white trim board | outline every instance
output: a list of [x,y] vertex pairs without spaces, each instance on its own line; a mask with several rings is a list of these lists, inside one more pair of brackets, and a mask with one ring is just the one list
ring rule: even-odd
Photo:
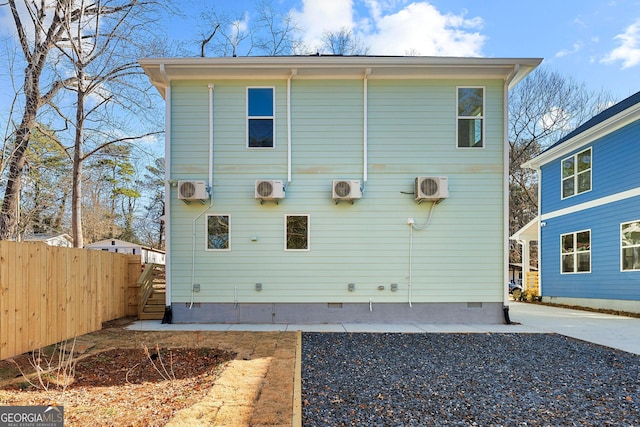
[[586,210],[592,208],[597,207],[631,198],[640,196],[640,187],[636,188],[593,200],[572,206],[547,213],[541,215],[541,220],[543,221],[554,218]]

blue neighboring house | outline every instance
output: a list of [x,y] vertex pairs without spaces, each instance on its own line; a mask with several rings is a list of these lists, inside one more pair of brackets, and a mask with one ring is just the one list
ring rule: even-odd
[[640,312],[640,91],[595,116],[523,166],[537,170],[540,184],[539,218],[540,222],[540,282],[543,301],[562,304]]

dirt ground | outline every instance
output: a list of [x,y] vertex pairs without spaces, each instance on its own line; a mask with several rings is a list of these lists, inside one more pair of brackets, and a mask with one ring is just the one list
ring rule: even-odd
[[[121,319],[104,324],[102,330],[70,340],[63,346],[55,346],[0,362],[0,405],[64,405],[65,425],[72,426],[100,425],[173,426],[288,426],[299,423],[299,384],[300,334],[296,332],[166,332],[131,331],[124,328],[134,319]],[[37,373],[34,366],[51,371]]]

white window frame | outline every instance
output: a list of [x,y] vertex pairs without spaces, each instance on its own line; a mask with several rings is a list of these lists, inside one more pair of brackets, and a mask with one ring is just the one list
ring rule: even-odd
[[[227,252],[231,251],[231,215],[223,213],[211,213],[206,215],[205,226],[205,243],[204,241],[206,251],[219,252]],[[224,217],[225,215],[228,219],[228,248],[210,248],[208,244],[209,238],[209,217]]]
[[[593,169],[593,151],[591,146],[590,148],[583,149],[576,153],[561,160],[560,165],[560,177],[561,181],[560,185],[561,199],[563,200],[592,191]],[[581,174],[589,171],[589,189],[578,193],[578,176],[579,174],[577,169],[578,165],[578,156],[587,151],[590,151],[590,165],[588,169],[580,172]],[[574,164],[574,174],[567,177],[563,176],[564,167],[563,166],[564,162],[573,158]],[[563,191],[564,185],[564,181],[570,178],[573,178],[574,191],[572,195],[565,196]]]
[[[560,272],[562,275],[567,274],[590,274],[592,271],[592,229],[585,229],[573,232],[565,233],[560,235]],[[577,235],[584,232],[589,232],[589,251],[579,251],[577,248]],[[588,252],[589,256],[589,271],[577,271],[578,263],[578,254],[583,254]],[[573,235],[573,252],[569,253],[563,253],[563,237],[568,235]],[[573,254],[573,271],[567,272],[563,272],[563,256]]]
[[[310,252],[310,239],[311,233],[310,214],[284,214],[284,250],[288,252]],[[307,235],[306,239],[307,243],[307,247],[303,249],[289,249],[287,246],[288,234],[287,223],[287,219],[290,217],[307,217]]]
[[[456,86],[456,102],[455,106],[456,110],[455,137],[455,142],[456,148],[464,150],[469,149],[484,149],[486,146],[486,140],[485,136],[486,122],[485,118],[486,116],[486,86]],[[482,114],[479,116],[461,116],[458,114],[459,106],[459,89],[482,89]],[[459,146],[459,121],[462,119],[480,119],[482,124],[481,135],[482,146],[473,146],[463,147]]]
[[[276,101],[276,90],[275,86],[246,86],[246,127],[245,131],[246,135],[246,148],[252,150],[270,150],[276,148]],[[272,147],[251,147],[249,144],[249,121],[252,119],[271,119],[273,127],[272,143]],[[249,95],[250,89],[272,89],[272,103],[273,101],[272,110],[273,114],[270,116],[249,116]]]
[[623,243],[623,227],[630,224],[634,223],[638,223],[640,227],[640,219],[632,221],[625,222],[620,224],[620,268],[621,272],[636,272],[640,271],[640,268],[636,269],[624,269],[624,257],[623,253],[625,248],[640,248],[640,244],[635,244],[624,246]]

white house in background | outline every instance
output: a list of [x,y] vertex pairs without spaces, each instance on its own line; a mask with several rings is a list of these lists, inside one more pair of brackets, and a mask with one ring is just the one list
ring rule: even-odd
[[140,255],[143,264],[150,264],[152,263],[164,265],[165,263],[165,253],[164,251],[116,239],[107,239],[85,245],[85,249],[99,250],[117,253]]
[[31,235],[27,236],[22,240],[31,242],[34,241],[40,241],[50,246],[63,247],[73,247],[73,240],[71,236],[65,233],[55,234],[51,234],[38,233]]

